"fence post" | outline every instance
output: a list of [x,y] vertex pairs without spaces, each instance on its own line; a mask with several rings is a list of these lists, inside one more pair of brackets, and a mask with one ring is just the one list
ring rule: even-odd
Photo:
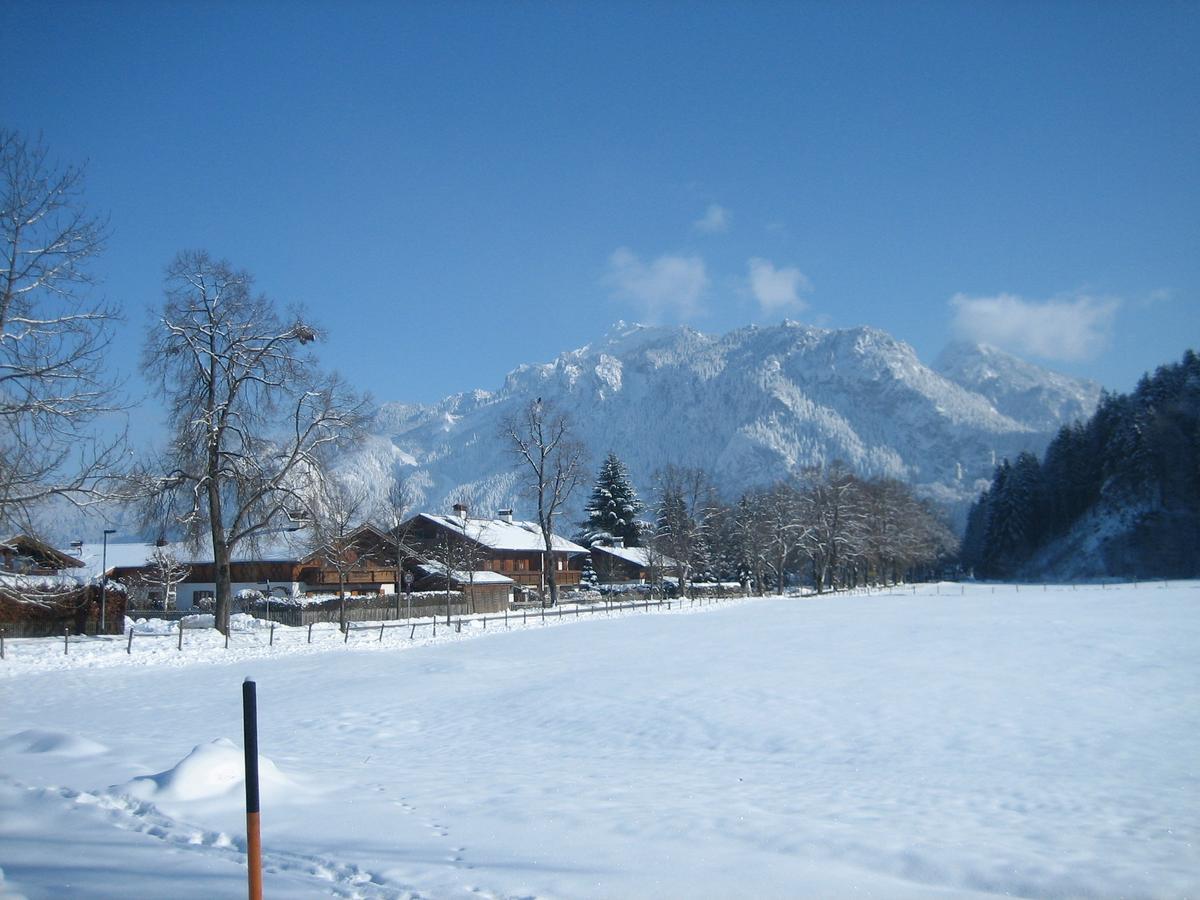
[[131,647],[134,633],[134,629],[130,626],[127,645],[127,654],[131,656]]
[[382,622],[380,628],[379,642],[382,642],[384,634],[384,628],[385,626]]
[[345,624],[344,640],[344,644],[347,644],[350,630],[350,623],[347,621]]
[[417,627],[415,623],[413,623],[411,627],[410,636],[410,640],[414,639],[415,635],[415,628]]
[[69,636],[69,626],[64,626],[64,655],[69,655],[68,634]]
[[437,619],[436,614],[433,620],[433,637],[437,638],[436,637],[437,627]]
[[252,679],[246,678],[243,684],[244,762],[247,830],[248,900],[262,900],[262,855],[261,850],[257,715],[256,704],[256,684]]
[[232,629],[230,625],[225,632],[225,636],[224,645],[225,649],[228,649],[230,637],[230,633]]
[[310,645],[312,641],[312,628],[315,623],[311,622],[308,628],[307,641]]
[[523,624],[527,624],[527,608],[523,608],[522,610],[523,616]]

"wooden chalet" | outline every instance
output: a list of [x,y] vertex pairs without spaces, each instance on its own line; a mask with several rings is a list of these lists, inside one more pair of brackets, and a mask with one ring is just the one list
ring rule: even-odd
[[124,622],[125,596],[123,591],[110,589],[103,605],[106,621],[101,621],[101,591],[99,585],[87,583],[84,561],[57,549],[30,535],[17,534],[0,543],[0,625],[9,636],[40,637],[63,634],[65,630],[77,633],[120,633]]
[[[501,574],[523,587],[541,588],[544,583],[543,559],[547,556],[541,532],[536,523],[513,519],[512,510],[502,510],[497,518],[471,518],[465,505],[457,504],[452,515],[418,514],[401,526],[412,545],[434,559],[447,554],[447,550],[456,546],[461,550],[460,557],[472,563],[471,568]],[[554,567],[559,586],[572,586],[580,583],[583,561],[589,550],[555,534],[547,565]]]
[[491,571],[464,571],[446,566],[404,542],[397,543],[393,537],[366,523],[348,535],[340,552],[319,552],[311,555],[299,564],[295,580],[303,584],[306,593],[315,594],[337,592],[344,576],[346,593],[353,595],[394,593],[396,588],[396,559],[399,554],[401,569],[401,589],[421,592],[448,590],[464,593],[473,610],[499,611],[513,600],[514,580]]
[[[262,559],[237,559],[230,563],[233,594],[248,590],[264,591],[269,588],[276,595],[332,595],[344,590],[347,596],[371,596],[396,594],[398,561],[401,591],[439,591],[448,589],[465,595],[472,610],[498,611],[514,600],[520,584],[539,585],[541,553],[531,548],[534,535],[523,529],[528,523],[516,523],[524,538],[501,542],[506,549],[484,552],[482,544],[471,544],[479,551],[447,558],[438,552],[439,535],[453,535],[453,529],[438,529],[425,520],[435,518],[417,516],[403,534],[410,539],[398,544],[393,536],[367,523],[351,531],[339,545],[310,553],[302,558]],[[144,543],[109,547],[121,561],[108,567],[108,576],[131,587],[140,603],[156,604],[163,601],[153,579],[149,558],[154,546]],[[215,595],[215,564],[210,560],[195,560],[180,552],[177,557],[189,571],[175,589],[175,604],[182,609],[203,604]],[[567,569],[567,562],[584,549],[556,537],[555,563],[561,565],[560,584],[578,583],[580,568]],[[423,534],[430,538],[426,545],[412,538]]]
[[607,584],[647,582],[661,578],[667,570],[677,565],[674,561],[660,554],[656,557],[652,557],[645,547],[627,547],[619,539],[611,544],[594,544],[591,548],[591,560],[598,582]]
[[0,543],[0,569],[7,572],[31,575],[58,575],[69,569],[81,569],[87,566],[85,562],[56,549],[45,543],[29,535],[17,534]]
[[[396,583],[396,566],[397,546],[394,538],[370,524],[365,524],[351,531],[338,546],[314,552],[297,564],[294,580],[303,584],[306,593],[312,594],[337,592],[344,579],[346,593],[351,594],[374,594],[394,592]],[[415,552],[401,543],[400,554],[402,558],[415,556]]]

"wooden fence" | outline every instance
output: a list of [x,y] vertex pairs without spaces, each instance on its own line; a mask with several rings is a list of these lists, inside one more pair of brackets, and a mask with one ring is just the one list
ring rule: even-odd
[[[477,613],[451,612],[451,622],[446,622],[444,602],[435,616],[417,619],[418,605],[414,603],[412,619],[394,617],[394,606],[387,607],[388,616],[374,619],[350,618],[348,609],[345,631],[324,629],[315,634],[321,641],[336,640],[345,644],[371,639],[381,642],[390,634],[413,641],[418,636],[437,636],[438,630],[460,633],[464,627],[472,627],[500,629],[533,623],[592,616],[623,611],[678,610],[712,605],[731,598],[711,597],[608,600],[566,607],[535,606],[512,609],[505,604],[503,609]],[[305,610],[325,617],[313,617],[295,631],[277,632],[274,620],[268,628],[233,630],[223,638],[224,647],[236,646],[250,635],[257,640],[265,636],[270,647],[280,640],[314,643],[314,625],[336,623],[338,610]],[[169,632],[143,633],[131,628],[123,635],[125,641],[113,644],[132,656],[135,645],[146,642],[171,641],[180,652],[187,643],[186,631],[210,631],[211,626],[191,623],[180,617]],[[71,645],[100,643],[105,639],[75,634],[67,626],[61,634],[64,654],[69,654]],[[0,626],[0,660],[12,649],[4,644],[14,636]],[[359,607],[354,611],[364,615],[380,607]],[[293,608],[282,612],[301,612]],[[451,604],[452,608],[466,604]]]
[[[348,598],[344,613],[346,622],[366,622],[393,621],[499,612],[507,605],[507,598],[491,600],[478,599],[472,605],[460,592],[451,592],[449,605],[444,593],[414,595],[411,603],[402,595],[394,595],[364,603],[358,598]],[[341,623],[342,611],[337,602],[315,606],[301,607],[272,605],[268,613],[265,604],[255,606],[253,612],[255,617],[295,627],[327,622]]]

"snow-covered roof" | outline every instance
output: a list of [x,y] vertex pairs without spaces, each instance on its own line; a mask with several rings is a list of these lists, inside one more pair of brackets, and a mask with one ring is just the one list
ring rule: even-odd
[[[423,513],[418,516],[452,530],[492,550],[515,551],[544,551],[544,543],[541,531],[536,523],[518,520],[469,518],[465,520],[456,515],[436,515]],[[552,535],[552,549],[557,552],[585,554],[589,550],[557,535]]]
[[0,543],[0,547],[9,552],[19,554],[27,554],[53,567],[61,569],[76,569],[83,566],[83,561],[71,554],[64,551],[58,550],[35,537],[25,534],[15,534]]
[[[101,542],[84,544],[80,552],[70,551],[85,563],[87,577],[98,577],[103,561],[110,572],[113,568],[146,566],[156,547],[155,542],[120,542],[108,541],[106,553]],[[263,547],[256,553],[247,548],[234,554],[233,561],[296,561],[298,557],[293,548],[282,541],[275,545]],[[213,554],[207,547],[197,551],[190,549],[185,543],[169,542],[161,548],[183,564],[208,563],[213,562]]]
[[[644,568],[649,568],[651,564],[646,548],[640,547],[616,547],[600,545],[593,545],[593,550],[604,552],[637,566]],[[660,553],[654,561],[661,567],[677,565],[674,560]]]
[[[491,584],[516,584],[514,580],[500,573],[487,570],[479,570],[472,573],[458,570],[449,570],[451,579],[461,584],[473,583],[478,585]],[[444,575],[447,571],[447,567],[442,563],[435,561],[427,561],[415,566],[418,570],[428,575]]]
[[78,576],[69,574],[48,575],[16,573],[0,571],[0,585],[34,593],[41,591],[56,591],[78,587],[82,582]]

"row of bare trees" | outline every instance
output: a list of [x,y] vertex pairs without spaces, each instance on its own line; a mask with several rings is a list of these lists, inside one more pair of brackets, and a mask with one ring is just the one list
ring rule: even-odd
[[889,479],[862,479],[838,464],[805,470],[792,478],[743,493],[734,504],[722,503],[711,478],[702,469],[667,466],[656,478],[655,520],[644,541],[674,572],[683,591],[694,580],[738,581],[757,592],[794,583],[810,583],[818,592],[839,586],[892,581],[927,573],[957,551],[957,539],[931,505],[916,498],[908,486]]

